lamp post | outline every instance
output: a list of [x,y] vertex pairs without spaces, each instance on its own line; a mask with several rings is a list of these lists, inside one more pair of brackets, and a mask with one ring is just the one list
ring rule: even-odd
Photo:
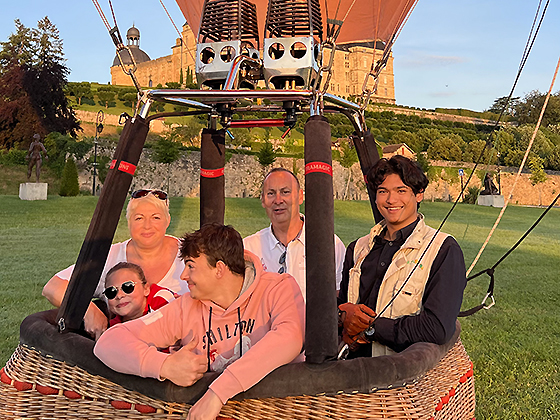
[[95,196],[96,194],[96,188],[97,162],[97,156],[98,136],[103,130],[103,125],[102,123],[104,119],[104,114],[102,110],[99,110],[96,117],[96,128],[94,144],[94,151],[93,174],[93,178],[92,195]]

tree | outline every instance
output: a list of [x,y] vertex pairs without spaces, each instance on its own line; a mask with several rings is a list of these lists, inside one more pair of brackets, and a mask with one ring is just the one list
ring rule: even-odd
[[64,196],[77,196],[79,193],[79,184],[77,168],[74,159],[70,156],[66,161],[63,171],[60,189],[59,195]]
[[263,144],[259,150],[257,155],[257,159],[259,163],[263,168],[265,171],[267,167],[275,162],[276,158],[276,154],[273,147],[271,142],[267,140]]
[[395,132],[390,140],[390,144],[397,144],[404,143],[417,153],[422,151],[422,143],[418,139],[415,133],[412,133],[404,130],[400,130]]
[[126,93],[123,98],[124,100],[124,104],[131,107],[133,113],[135,108],[137,99],[137,95],[138,94],[130,92],[132,93]]
[[232,144],[237,146],[250,147],[253,137],[247,128],[234,128],[230,130],[234,137],[231,141]]
[[519,103],[519,97],[512,97],[508,102],[508,97],[501,97],[496,99],[490,108],[487,109],[486,112],[490,112],[499,115],[501,114],[502,110],[504,110],[504,115],[510,116],[514,116],[516,107]]
[[49,157],[47,164],[54,171],[57,176],[62,176],[64,166],[65,166],[67,155],[70,155],[77,159],[82,159],[93,146],[92,142],[88,140],[78,141],[69,135],[63,135],[57,132],[53,132],[46,136],[43,142],[48,151]]
[[[541,93],[537,90],[533,90],[526,95],[515,107],[515,114],[520,124],[536,124],[540,115],[545,100],[546,94]],[[552,125],[560,123],[560,91],[549,97],[549,101],[543,117],[542,124],[544,126]]]
[[342,199],[346,200],[348,193],[349,185],[352,179],[352,173],[351,169],[354,164],[358,162],[358,157],[355,148],[350,147],[348,141],[341,141],[339,149],[339,153],[337,159],[341,166],[348,169],[347,186],[346,184],[345,192]]
[[549,168],[556,171],[560,171],[560,145],[556,145],[548,159]]
[[63,50],[63,45],[57,27],[46,17],[38,22],[37,29],[33,30],[35,44],[37,52],[35,59],[27,71],[25,79],[25,90],[29,96],[46,132],[57,132],[74,136],[81,128],[73,110],[69,105],[65,92],[69,70],[66,66]]
[[429,161],[426,156],[425,152],[418,152],[416,156],[418,165],[419,165],[424,173],[427,174],[430,168],[430,164]]
[[531,176],[530,178],[531,182],[534,186],[538,186],[539,196],[539,205],[542,205],[542,190],[540,184],[545,182],[547,179],[546,173],[544,171],[543,165],[543,161],[539,156],[535,156],[529,159],[529,167],[531,171]]
[[82,99],[86,98],[89,99],[93,99],[91,88],[91,84],[88,82],[69,82],[67,85],[67,92],[72,96],[76,97],[79,106],[82,104]]
[[462,153],[461,149],[453,140],[452,136],[446,136],[441,138],[434,141],[429,147],[427,153],[429,159],[435,160],[458,161],[462,161]]
[[0,43],[0,146],[11,147],[18,143],[24,148],[28,147],[35,132],[43,134],[54,131],[75,136],[80,127],[73,110],[69,107],[65,91],[69,69],[64,64],[64,58],[61,41],[56,27],[46,17],[39,21],[36,29],[26,28],[19,20],[15,20],[16,32],[9,37],[8,41]]
[[21,145],[24,150],[28,148],[34,133],[44,134],[45,132],[40,119],[36,113],[30,98],[25,92],[24,85],[25,70],[15,59],[4,68],[3,74],[0,77],[0,148],[10,149]]
[[180,149],[179,151],[180,144],[176,142],[171,138],[160,137],[156,142],[153,147],[154,152],[153,157],[154,160],[159,163],[167,164],[167,190],[170,194],[170,165],[178,159],[180,155]]
[[442,137],[441,133],[438,129],[432,128],[422,128],[416,132],[416,137],[419,148],[421,146],[422,151],[427,151],[428,147],[432,144],[433,141]]
[[187,124],[178,127],[172,128],[171,134],[174,140],[184,144],[195,145],[195,140],[199,137],[202,130],[204,126],[199,120],[195,118],[191,118]]
[[[496,154],[494,149],[486,146],[486,142],[482,140],[473,140],[466,146],[466,150],[463,154],[463,161],[468,162],[477,162],[480,157],[481,159],[480,163],[491,164],[496,163]],[[481,157],[481,153],[483,156]]]
[[109,103],[113,102],[115,99],[115,92],[109,87],[99,87],[97,93],[100,105],[104,105],[106,109],[109,107]]

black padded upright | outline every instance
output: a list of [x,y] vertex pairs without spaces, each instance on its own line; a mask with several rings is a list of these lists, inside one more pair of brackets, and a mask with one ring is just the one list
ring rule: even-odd
[[200,226],[209,223],[224,223],[225,203],[225,178],[224,174],[225,158],[225,130],[217,130],[205,128],[202,132],[201,143],[201,163],[200,186]]
[[336,282],[336,273],[334,237],[334,209],[332,175],[331,130],[327,119],[321,116],[311,116],[305,126],[305,199],[306,227],[305,235],[306,259],[306,334],[305,341],[306,361],[310,363],[322,363],[336,357],[338,336],[337,329]]
[[362,173],[365,181],[372,210],[376,223],[380,222],[383,218],[376,206],[375,201],[375,194],[371,187],[367,182],[365,178],[370,168],[380,159],[378,150],[373,136],[369,130],[367,130],[362,137],[355,135],[351,137],[356,149]]
[[60,332],[75,331],[79,330],[84,316],[101,276],[108,255],[131,182],[145,142],[149,127],[143,118],[137,116],[127,121],[124,127],[99,199],[82,246],[66,292],[58,313],[57,320]]

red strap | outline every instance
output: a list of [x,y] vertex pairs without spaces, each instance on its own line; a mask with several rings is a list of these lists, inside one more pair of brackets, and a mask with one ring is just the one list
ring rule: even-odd
[[305,173],[306,175],[310,173],[318,172],[327,174],[331,176],[332,177],[333,175],[332,166],[326,163],[322,162],[310,162],[305,165]]
[[[127,173],[131,175],[134,175],[136,168],[136,166],[130,163],[123,161],[119,162],[118,170]],[[112,160],[110,167],[110,169],[114,169],[116,165],[116,160]]]
[[200,173],[202,177],[209,178],[216,178],[222,176],[224,176],[224,168],[222,167],[223,168],[213,169],[205,169],[201,168]]

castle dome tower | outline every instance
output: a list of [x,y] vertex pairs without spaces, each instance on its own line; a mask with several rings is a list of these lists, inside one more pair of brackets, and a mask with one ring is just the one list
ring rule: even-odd
[[[133,25],[127,32],[127,45],[129,48],[136,63],[137,64],[145,62],[150,61],[149,57],[144,51],[140,49],[139,45],[140,37],[140,31]],[[126,50],[121,52],[121,56],[122,60],[125,65],[132,65],[133,63],[129,53]],[[118,56],[115,56],[112,66],[119,66],[120,62]]]

